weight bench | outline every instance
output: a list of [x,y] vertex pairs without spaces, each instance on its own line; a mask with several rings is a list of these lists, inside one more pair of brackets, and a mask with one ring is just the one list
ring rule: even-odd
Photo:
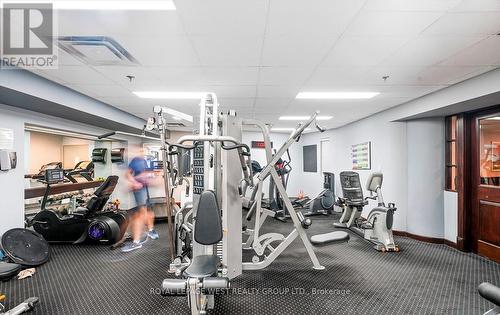
[[495,307],[484,314],[485,315],[499,315],[500,313],[500,288],[492,284],[487,282],[484,282],[479,285],[478,290],[479,293],[482,297],[495,305]]
[[[192,314],[205,314],[207,309],[213,308],[214,298],[214,294],[217,290],[229,288],[229,279],[225,277],[217,277],[220,261],[217,255],[213,254],[211,255],[198,255],[193,257],[189,266],[182,270],[182,276],[186,279],[165,279],[162,284],[162,295],[169,296],[188,296],[188,302],[190,306]],[[194,240],[198,243],[204,245],[214,245],[221,241],[223,236],[221,216],[221,212],[218,206],[215,192],[207,190],[201,194],[198,204],[193,210],[193,224]]]

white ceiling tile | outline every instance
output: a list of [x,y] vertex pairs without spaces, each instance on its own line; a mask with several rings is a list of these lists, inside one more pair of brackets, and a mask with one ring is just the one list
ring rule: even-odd
[[[79,91],[89,91],[92,96],[101,97],[130,97],[132,96],[128,90],[124,88],[117,84],[81,84],[77,85],[70,85],[68,86]],[[81,92],[84,93],[86,92]]]
[[500,33],[500,12],[464,12],[460,13],[450,13],[446,14],[425,30],[423,34],[430,35],[453,35],[462,36],[485,35],[491,35]]
[[441,89],[446,87],[448,85],[428,85],[422,86],[400,85],[381,85],[377,87],[380,94],[373,99],[392,98],[417,98]]
[[207,86],[207,92],[215,92],[218,98],[250,98],[255,97],[256,93],[256,86],[254,85],[230,86],[220,85],[214,86]]
[[370,70],[367,74],[368,82],[375,84],[381,84],[380,78],[383,76],[389,76],[385,83],[391,85],[438,85],[449,84],[450,81],[454,81],[465,76],[470,73],[476,72],[483,67],[467,66],[443,66],[421,67],[416,66],[402,67],[387,66],[389,67],[377,67]]
[[342,66],[336,66],[334,67],[318,67],[304,86],[304,88],[310,91],[329,90],[333,90],[341,88],[345,86],[365,84],[367,81],[366,73],[369,71],[370,67]]
[[48,74],[49,76],[54,77],[69,84],[86,84],[90,83],[97,84],[112,84],[113,82],[108,79],[104,76],[91,68],[86,66],[64,66],[57,69],[50,69],[44,70],[44,73]]
[[[117,83],[130,91],[137,90],[137,88],[143,89],[146,88],[157,88],[161,86],[159,81],[154,74],[159,69],[155,67],[133,66],[93,66],[92,68],[106,77],[112,81]],[[127,76],[133,76],[133,79],[131,81]]]
[[263,85],[259,85],[257,91],[257,97],[262,98],[294,98],[300,90],[300,87],[296,86],[277,86]]
[[482,37],[432,36],[419,36],[405,45],[400,49],[385,60],[383,64],[392,65],[415,66],[427,66],[439,63],[458,52],[480,41]]
[[225,34],[234,36],[251,35],[258,35],[262,36],[264,34],[267,6],[267,1],[263,0],[241,1],[243,0],[216,0],[208,1],[186,0],[176,1],[177,12],[181,17],[187,33],[191,35]]
[[337,40],[338,36],[306,36],[284,35],[285,36],[273,37],[267,37],[264,42],[264,46],[262,56],[262,66],[291,66],[295,67],[302,66],[308,66],[317,65],[326,55],[329,50]]
[[312,73],[314,68],[312,67],[261,67],[260,70],[259,80],[259,84],[264,85],[292,85],[294,86],[303,84]]
[[195,86],[206,85],[208,82],[205,77],[204,73],[201,67],[154,67],[150,72],[152,76],[158,79],[160,83],[165,85],[166,87],[171,86],[190,88],[190,87]]
[[256,85],[258,77],[258,67],[203,67],[203,73],[206,78],[207,84],[212,85]]
[[282,114],[287,113],[287,108],[292,100],[292,98],[257,98],[255,104],[254,108],[256,113],[267,113]]
[[270,9],[267,35],[271,36],[288,35],[310,35],[341,34],[345,29],[351,20],[360,9],[364,1],[358,0],[351,0],[347,1],[339,0],[311,0],[307,1],[299,0],[274,0],[270,2]]
[[154,11],[150,10],[138,11],[100,10],[102,11],[82,10],[66,10],[57,12],[59,36],[112,36],[116,34],[120,35],[135,36],[145,36],[152,37],[156,35],[180,35],[184,33],[183,27],[178,15],[175,11]]
[[81,61],[75,58],[64,51],[60,49],[57,48],[58,60],[58,66],[68,66],[66,65],[75,66],[80,66],[84,65]]
[[117,35],[115,38],[118,42],[136,58],[141,65],[148,66],[199,66],[199,61],[194,49],[187,37],[183,36],[171,36],[151,37],[145,36],[137,37]]
[[236,66],[241,67],[258,66],[261,52],[262,42],[263,41],[262,37],[219,36],[192,36],[191,39],[200,58],[202,66]]
[[376,65],[386,58],[392,53],[402,46],[408,41],[408,37],[396,36],[389,37],[385,36],[344,36],[338,40],[322,64],[322,65],[333,66],[343,66],[350,65],[355,66]]
[[347,29],[346,34],[351,35],[364,35],[387,36],[395,36],[399,35],[410,36],[418,34],[438,19],[443,14],[436,12],[410,12],[394,11],[390,12],[386,11],[382,12],[376,11],[361,11]]
[[365,10],[388,11],[447,11],[455,7],[462,0],[417,0],[419,1],[411,0],[371,0],[367,1],[363,8]]
[[417,76],[418,81],[413,84],[418,84],[439,85],[456,83],[463,80],[469,77],[469,75],[487,71],[488,67],[468,66],[435,66],[426,68],[418,73]]
[[446,65],[461,65],[465,66],[469,65],[471,66],[475,65],[480,66],[482,65],[487,66],[496,66],[500,65],[500,36],[491,36],[464,50],[453,56],[441,64]]
[[500,11],[500,1],[496,0],[462,0],[461,3],[454,8],[453,11]]
[[250,112],[252,111],[255,98],[251,97],[252,98],[218,98],[219,104],[225,108],[228,109],[234,109],[238,111],[236,112]]
[[[371,69],[365,73],[364,77],[367,84],[380,85],[419,85],[418,80],[418,73],[426,68],[422,66],[378,66]],[[387,76],[389,77],[385,80],[382,78]]]

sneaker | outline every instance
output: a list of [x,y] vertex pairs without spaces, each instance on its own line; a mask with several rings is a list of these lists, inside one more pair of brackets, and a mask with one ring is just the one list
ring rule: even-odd
[[134,250],[142,248],[142,244],[133,242],[132,242],[123,246],[121,250],[123,251],[121,252],[130,252]]
[[159,235],[158,234],[155,230],[152,230],[148,232],[148,237],[149,237],[154,240],[159,239]]
[[147,242],[148,240],[149,233],[142,233],[139,241],[139,245],[140,243],[141,245]]

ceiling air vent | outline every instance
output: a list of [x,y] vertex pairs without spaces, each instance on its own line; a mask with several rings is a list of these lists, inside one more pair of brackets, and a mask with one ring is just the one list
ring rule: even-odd
[[58,38],[58,46],[67,53],[87,64],[94,65],[136,65],[140,63],[126,50],[117,42],[113,38],[105,36],[64,36]]

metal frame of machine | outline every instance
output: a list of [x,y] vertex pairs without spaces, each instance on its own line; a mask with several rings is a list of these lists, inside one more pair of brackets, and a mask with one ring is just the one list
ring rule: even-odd
[[[176,254],[182,253],[182,242],[175,240],[174,227],[171,217],[175,217],[175,229],[182,228],[186,231],[194,234],[193,226],[187,219],[191,218],[196,222],[196,213],[189,214],[192,210],[187,206],[182,209],[183,214],[175,213],[168,209],[169,217],[169,238],[171,246],[171,271],[181,276],[197,256],[220,256],[220,264],[217,274],[206,278],[187,277],[187,279],[165,279],[162,285],[166,295],[187,295],[192,314],[203,314],[208,309],[213,308],[214,299],[213,290],[227,288],[230,279],[237,277],[245,270],[257,270],[267,267],[299,236],[316,270],[325,269],[319,262],[304,229],[310,225],[310,220],[303,217],[301,213],[295,211],[274,167],[274,165],[290,146],[299,139],[304,130],[316,120],[317,112],[312,115],[304,124],[300,124],[274,156],[271,152],[268,127],[259,121],[239,118],[234,111],[221,112],[215,94],[209,93],[200,101],[200,118],[198,135],[183,136],[174,144],[167,144],[166,139],[166,120],[161,107],[155,107],[155,117],[148,120],[148,130],[159,129],[164,161],[164,177],[167,196],[171,197],[171,188],[184,180],[183,172],[177,171],[177,178],[173,181],[172,170],[175,156],[179,157],[181,150],[193,150],[193,178],[192,182],[193,196],[193,209],[197,209],[201,194],[206,190],[214,191],[222,216],[222,241],[214,245],[199,244],[193,234],[189,239],[192,244],[192,259],[176,258]],[[260,236],[260,229],[267,217],[275,215],[273,211],[261,208],[263,183],[268,178],[273,178],[293,221],[294,228],[287,236],[277,233],[267,233]],[[242,128],[245,124],[255,126],[261,129],[266,145],[267,164],[255,179],[255,185],[251,167],[250,149],[242,143]],[[249,213],[249,218],[255,213],[255,227],[242,232],[242,206],[240,184],[246,187],[257,186],[257,196]],[[244,262],[242,253],[243,249],[255,251],[251,262]],[[242,242],[242,234],[248,235],[246,242]]]

